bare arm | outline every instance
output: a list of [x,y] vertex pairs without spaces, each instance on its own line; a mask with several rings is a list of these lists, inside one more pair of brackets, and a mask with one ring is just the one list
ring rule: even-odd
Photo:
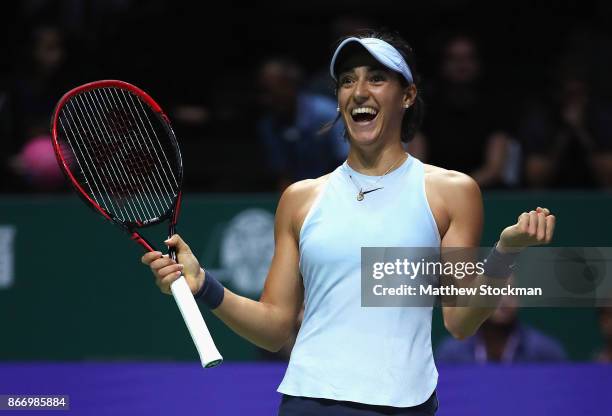
[[[477,184],[471,179],[460,174],[444,181],[443,187],[450,220],[450,225],[442,240],[441,247],[476,247],[480,240],[483,222],[483,212],[481,195]],[[517,223],[505,228],[501,233],[497,248],[501,252],[518,252],[528,246],[549,243],[552,239],[555,223],[555,217],[551,215],[548,209],[538,207],[537,210],[522,213],[519,217]],[[445,326],[453,336],[460,339],[473,335],[484,321],[495,311],[496,307],[465,307],[443,306],[443,316]],[[487,279],[494,284],[500,286],[506,284],[506,279]],[[466,279],[466,285],[475,284],[476,280]]]
[[[457,247],[477,247],[480,241],[483,225],[483,215],[482,197],[478,186],[475,181],[466,175],[455,173],[449,173],[443,180],[439,181],[439,185],[442,189],[449,219],[449,226],[441,241],[441,249]],[[455,338],[463,338],[472,334],[493,311],[493,309],[447,306],[443,306],[443,316],[445,327]]]
[[291,215],[296,209],[297,198],[291,196],[294,189],[290,188],[282,195],[276,215],[275,228],[275,251],[262,295],[259,302],[237,295],[225,288],[224,302],[212,312],[233,330],[255,344],[270,351],[278,351],[289,339],[295,326],[303,301],[303,288],[298,266],[299,262],[299,256],[297,240],[292,225]]
[[[276,214],[275,227],[275,252],[260,301],[254,301],[225,289],[223,302],[212,312],[235,332],[258,346],[271,351],[278,351],[289,338],[295,325],[303,300],[303,288],[298,266],[299,258],[295,220],[295,215],[304,199],[304,193],[299,184],[295,184],[287,189],[281,198]],[[167,241],[167,245],[176,247],[179,264],[158,252],[147,253],[142,258],[142,262],[150,266],[156,279],[156,283],[164,293],[170,293],[170,284],[179,277],[181,270],[194,294],[203,284],[206,277],[199,264],[189,247],[179,236],[175,235]]]

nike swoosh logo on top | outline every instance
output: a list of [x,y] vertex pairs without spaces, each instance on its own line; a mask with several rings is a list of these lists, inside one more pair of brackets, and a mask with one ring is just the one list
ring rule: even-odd
[[383,187],[377,187],[379,188],[370,189],[372,190],[363,191],[362,194],[364,195],[368,193],[373,192],[377,190],[383,189]]

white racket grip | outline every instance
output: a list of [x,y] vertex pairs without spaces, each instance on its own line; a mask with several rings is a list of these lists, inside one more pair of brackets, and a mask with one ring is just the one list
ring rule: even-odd
[[191,291],[184,277],[182,276],[171,284],[172,293],[188,329],[199,354],[203,368],[214,367],[222,363],[223,359],[216,347],[204,320]]

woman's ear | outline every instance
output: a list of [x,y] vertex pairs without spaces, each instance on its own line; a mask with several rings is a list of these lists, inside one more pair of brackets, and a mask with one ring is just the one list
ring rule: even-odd
[[404,89],[403,102],[404,109],[405,108],[409,108],[413,104],[416,99],[417,95],[417,89],[414,83],[408,86]]

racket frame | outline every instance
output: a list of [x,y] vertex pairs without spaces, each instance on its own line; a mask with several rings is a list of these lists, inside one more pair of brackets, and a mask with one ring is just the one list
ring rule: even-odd
[[[149,251],[156,251],[153,245],[135,229],[158,224],[168,219],[170,219],[168,237],[172,236],[175,232],[181,205],[182,192],[179,191],[174,204],[170,206],[166,212],[156,218],[147,220],[146,224],[121,221],[98,204],[83,188],[71,171],[63,155],[58,139],[58,122],[61,108],[72,98],[81,93],[100,88],[118,88],[127,90],[143,100],[158,118],[165,130],[176,153],[176,161],[178,168],[178,188],[182,187],[183,173],[182,159],[176,136],[171,126],[169,118],[151,96],[141,89],[127,82],[118,80],[102,80],[84,84],[74,88],[63,95],[56,105],[51,122],[52,141],[53,147],[61,168],[63,172],[79,196],[93,209],[128,234],[130,238]],[[172,258],[177,260],[173,249],[169,252]]]
[[[127,82],[118,80],[102,80],[85,84],[72,89],[62,96],[56,105],[51,122],[52,144],[61,169],[77,193],[89,207],[120,228],[133,240],[149,252],[156,251],[153,245],[135,229],[151,226],[169,219],[168,237],[174,235],[181,206],[182,196],[183,165],[179,147],[168,117],[151,96],[141,89]],[[71,98],[81,93],[96,89],[113,87],[127,90],[144,101],[158,118],[165,130],[175,151],[178,172],[177,185],[178,191],[174,202],[163,214],[144,223],[124,222],[98,204],[83,188],[70,169],[68,163],[64,158],[58,138],[58,123],[61,110]],[[183,275],[171,285],[171,290],[196,346],[203,366],[207,368],[219,365],[223,359],[216,348],[191,292]],[[176,261],[176,253],[174,248],[169,248],[169,256]]]

